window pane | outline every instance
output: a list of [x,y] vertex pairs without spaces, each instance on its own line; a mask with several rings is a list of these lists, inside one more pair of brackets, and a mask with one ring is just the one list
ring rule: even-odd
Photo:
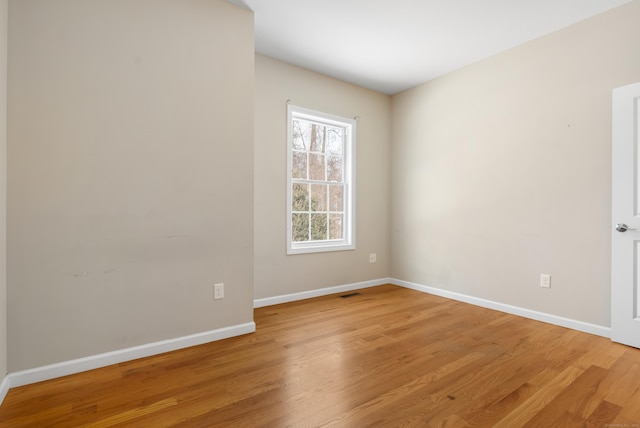
[[311,240],[327,240],[327,214],[311,214]]
[[343,170],[343,158],[335,156],[329,156],[327,162],[328,181],[342,182]]
[[320,180],[325,181],[325,156],[320,154],[309,154],[309,179],[314,180]]
[[292,137],[292,145],[293,149],[306,151],[309,150],[310,130],[310,123],[306,121],[302,120],[293,120]]
[[309,189],[307,184],[293,183],[292,186],[292,211],[309,211]]
[[311,184],[311,211],[327,211],[327,185],[321,185]]
[[342,224],[343,214],[329,214],[329,239],[342,239],[342,234],[343,228]]
[[292,177],[294,178],[307,179],[307,156],[306,152],[293,152],[292,157]]
[[324,153],[324,135],[325,127],[317,124],[312,123],[310,126],[310,135],[311,137],[309,150],[313,152],[317,152]]
[[309,214],[295,213],[292,216],[292,241],[296,242],[307,241],[309,240]]
[[344,139],[343,141],[344,130],[342,128],[338,128],[328,127],[327,130],[327,145],[326,154],[341,155],[343,154]]
[[329,211],[336,212],[343,212],[343,186],[331,185],[329,187]]

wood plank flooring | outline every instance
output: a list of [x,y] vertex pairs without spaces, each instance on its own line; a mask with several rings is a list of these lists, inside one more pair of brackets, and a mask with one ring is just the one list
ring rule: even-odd
[[607,339],[390,285],[359,290],[360,295],[344,298],[335,295],[255,309],[256,333],[125,363],[10,390],[0,410],[0,427],[400,427],[577,427],[640,426],[640,350],[613,343]]

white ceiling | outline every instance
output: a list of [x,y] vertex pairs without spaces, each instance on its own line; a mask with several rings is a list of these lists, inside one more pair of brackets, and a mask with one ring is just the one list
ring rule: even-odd
[[227,0],[255,11],[255,44],[257,52],[296,65],[388,94],[394,94],[477,61],[628,2],[631,0]]

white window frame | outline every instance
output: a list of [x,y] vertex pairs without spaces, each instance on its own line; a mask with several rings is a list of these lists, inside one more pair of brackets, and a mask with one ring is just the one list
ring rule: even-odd
[[[356,133],[356,120],[342,117],[288,104],[287,113],[287,223],[286,231],[287,237],[287,255],[350,250],[355,249],[355,155]],[[293,121],[295,117],[320,123],[344,128],[345,132],[344,163],[344,178],[343,207],[344,211],[343,226],[343,240],[331,240],[296,242],[292,240],[292,183]]]

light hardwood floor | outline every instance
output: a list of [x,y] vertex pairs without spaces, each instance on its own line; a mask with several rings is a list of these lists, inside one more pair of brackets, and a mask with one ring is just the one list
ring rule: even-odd
[[612,343],[607,339],[390,285],[360,290],[358,295],[346,298],[333,295],[254,310],[257,333],[125,363],[10,390],[0,410],[0,427],[168,427],[394,427],[398,426],[497,427],[570,427],[640,426],[640,350]]

